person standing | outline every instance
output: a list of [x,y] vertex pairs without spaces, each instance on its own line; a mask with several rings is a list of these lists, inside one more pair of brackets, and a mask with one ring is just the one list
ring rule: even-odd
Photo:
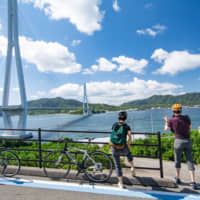
[[[118,177],[118,186],[121,188],[125,188],[125,186],[123,184],[123,175],[120,162],[120,155],[127,156],[127,158],[131,167],[131,172],[133,177],[134,176],[136,175],[133,161],[133,157],[130,151],[132,138],[131,135],[131,130],[129,126],[125,122],[127,118],[127,112],[123,111],[121,112],[119,112],[118,117],[119,122],[114,123],[112,127],[112,131],[111,138],[109,144],[111,148],[111,153],[113,157],[116,170],[116,173]],[[126,141],[128,135],[128,144]]]
[[179,184],[181,183],[180,178],[181,162],[182,152],[184,152],[186,157],[189,172],[191,179],[192,182],[190,184],[194,190],[196,187],[195,176],[194,171],[195,171],[193,159],[192,150],[192,143],[190,137],[191,122],[190,117],[186,115],[182,115],[182,105],[178,104],[173,104],[172,109],[174,114],[173,114],[172,118],[168,119],[166,116],[164,117],[165,121],[165,125],[164,130],[167,131],[171,130],[175,135],[174,149],[175,159],[176,176],[175,179],[176,183]]

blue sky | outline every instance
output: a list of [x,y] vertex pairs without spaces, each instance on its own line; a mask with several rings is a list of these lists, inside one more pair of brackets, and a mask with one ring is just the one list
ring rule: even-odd
[[[83,90],[83,84],[87,81],[87,95],[90,103],[104,103],[117,105],[128,101],[146,98],[156,94],[161,95],[169,94],[176,95],[192,92],[199,92],[200,76],[200,11],[200,1],[193,0],[81,0],[18,0],[19,36],[27,98],[29,100],[47,97],[50,98],[59,96],[68,99],[82,100]],[[0,0],[0,73],[2,77],[0,81],[0,102],[2,98],[7,44],[7,0]],[[10,98],[10,104],[19,103],[18,86],[16,75],[15,62],[13,62],[12,73],[12,88]]]

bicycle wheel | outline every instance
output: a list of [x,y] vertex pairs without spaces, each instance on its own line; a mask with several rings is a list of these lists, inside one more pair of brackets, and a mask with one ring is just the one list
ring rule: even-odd
[[0,171],[3,176],[7,177],[11,177],[17,174],[20,170],[20,161],[18,157],[14,152],[7,150],[4,150],[0,151]]
[[71,167],[70,160],[66,154],[59,151],[52,151],[54,152],[50,152],[45,158],[43,163],[43,167],[45,175],[50,178],[54,179],[58,179],[65,178],[68,174],[70,170]]
[[94,152],[90,154],[89,155],[86,159],[84,163],[85,171],[84,170],[86,177],[87,175],[88,179],[94,182],[103,182],[107,181],[110,177],[112,173],[112,162],[108,155],[102,152]]

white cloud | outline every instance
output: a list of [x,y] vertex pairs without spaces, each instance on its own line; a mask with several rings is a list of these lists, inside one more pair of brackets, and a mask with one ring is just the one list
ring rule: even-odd
[[114,64],[106,59],[102,57],[103,58],[99,58],[98,61],[97,59],[98,65],[94,65],[90,68],[94,71],[111,71],[117,68],[117,65]]
[[118,71],[122,71],[126,70],[126,69],[139,74],[145,73],[143,71],[144,67],[146,67],[148,63],[148,61],[144,59],[138,60],[131,58],[129,58],[124,56],[121,56],[117,57],[111,58],[113,59],[111,60],[117,62],[120,66],[119,65]]
[[151,57],[151,58],[155,60],[156,62],[161,63],[168,58],[169,53],[166,51],[160,48],[160,49],[155,50]]
[[159,31],[163,31],[167,29],[167,27],[163,25],[157,24],[158,25],[154,25],[153,28],[154,29],[158,30]]
[[89,74],[93,74],[95,72],[90,69],[87,68],[83,70],[82,74],[86,74],[85,75]]
[[41,98],[46,98],[47,92],[43,91],[38,91],[36,95],[30,95],[30,100],[35,100]]
[[[34,64],[35,64],[38,70],[42,72],[50,72],[67,73],[65,74],[72,73],[76,73],[81,71],[81,65],[77,63],[76,62],[76,58],[74,54],[70,52],[69,52],[68,48],[56,42],[48,42],[50,43],[43,41],[34,41],[29,38],[23,37],[23,36],[19,38],[21,50],[21,55],[23,59],[29,63]],[[3,56],[7,55],[6,54],[7,39],[3,36],[0,36],[0,51]]]
[[[176,85],[169,83],[161,83],[154,80],[147,80],[147,81],[136,78],[134,78],[133,81],[126,83],[113,82],[109,81],[99,82],[91,82],[87,83],[87,90],[88,98],[90,103],[104,103],[114,105],[118,105],[128,101],[146,98],[156,94],[162,95],[169,94],[177,94],[177,91],[183,87],[182,85]],[[72,98],[82,101],[83,97],[83,85],[69,83],[56,88],[55,88],[46,93],[41,96],[37,97],[57,97],[59,96],[68,99]]]
[[88,69],[84,72],[85,74],[90,73],[90,74],[95,72],[98,71],[112,71],[116,69],[118,70],[116,71],[123,71],[127,70],[131,71],[135,73],[142,74],[144,73],[144,71],[143,69],[147,66],[148,62],[148,61],[144,59],[138,60],[136,60],[136,59],[123,56],[118,56],[120,57],[113,57],[111,62],[105,58],[102,57],[97,60],[98,64],[99,65],[93,65],[92,64],[91,69]]
[[169,53],[166,51],[162,49],[158,49],[156,50],[155,50],[151,57],[153,59],[157,62],[161,63],[163,64],[161,68],[160,68],[156,71],[153,73],[164,74],[169,74],[174,75],[180,72],[196,69],[196,68],[200,68],[200,54],[191,54],[187,51],[173,51]]
[[158,34],[156,32],[149,28],[148,28],[144,30],[137,30],[136,32],[141,35],[146,35],[155,36]]
[[0,32],[2,29],[2,24],[0,24]]
[[0,52],[2,56],[6,56],[7,50],[7,38],[5,37],[0,35]]
[[154,37],[163,32],[167,29],[167,27],[163,25],[158,24],[156,25],[155,25],[150,28],[149,28],[138,30],[136,32],[141,35],[149,35],[153,37]]
[[73,40],[71,44],[73,47],[78,46],[81,42],[81,40]]
[[19,92],[21,90],[18,88],[12,88],[12,91],[15,92]]
[[113,3],[113,9],[117,12],[121,11],[120,10],[120,8],[118,4],[118,0],[114,0]]
[[85,33],[89,35],[92,35],[94,31],[102,30],[101,29],[101,23],[103,19],[104,15],[104,11],[100,11],[99,6],[101,4],[101,0],[20,0],[23,2],[30,2],[34,4],[34,7],[37,7],[45,12],[46,15],[50,16],[51,19],[58,20],[63,19],[67,19],[71,22],[70,23],[74,24],[79,31]]
[[[19,92],[21,90],[18,88],[12,88],[12,91],[15,92]],[[0,93],[3,93],[3,88],[0,88]]]
[[70,95],[70,98],[75,98],[79,97],[80,98],[82,94],[82,90],[83,90],[81,86],[77,84],[76,84],[68,83],[70,84],[66,84],[54,89],[50,90],[49,94],[52,96],[58,97],[58,96],[60,97],[67,96],[69,97]]

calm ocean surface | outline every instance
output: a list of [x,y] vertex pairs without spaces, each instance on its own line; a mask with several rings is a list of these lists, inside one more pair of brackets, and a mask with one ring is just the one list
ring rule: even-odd
[[[80,115],[54,114],[56,115],[34,115],[28,116],[27,123],[27,128],[31,129],[35,129],[39,128],[44,129],[72,130],[85,131],[110,131],[113,123],[117,120],[117,116],[118,112],[107,112],[109,113],[104,113],[92,115],[88,117],[70,125],[70,122],[79,119],[83,117]],[[154,109],[156,110],[133,111],[128,111],[128,118],[127,122],[130,126],[133,132],[155,132],[159,131],[164,134],[163,126],[164,128],[164,121],[163,117],[166,115],[169,119],[172,115],[172,111],[169,109]],[[198,126],[200,126],[200,108],[185,108],[182,113],[190,116],[192,123],[192,129],[197,129]],[[43,133],[42,136],[44,138],[49,138],[54,139],[59,137],[63,137],[63,136],[75,139],[81,139],[89,136],[85,133],[72,134],[54,133]],[[97,134],[89,135],[92,137],[104,137],[107,135]],[[13,117],[13,121],[14,127],[17,122],[17,117]],[[3,128],[3,120],[0,116],[0,127]]]

